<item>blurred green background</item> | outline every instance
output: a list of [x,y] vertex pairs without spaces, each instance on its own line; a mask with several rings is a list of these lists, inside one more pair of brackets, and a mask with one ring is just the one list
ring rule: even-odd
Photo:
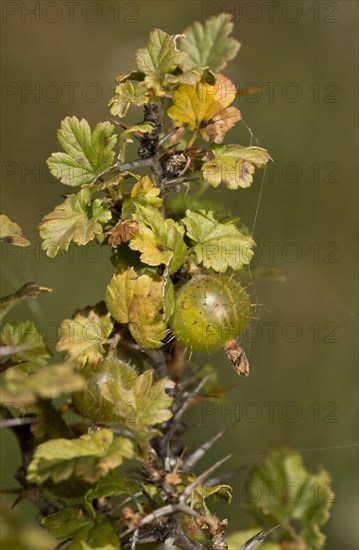
[[[234,2],[165,1],[111,2],[2,2],[2,212],[20,224],[32,244],[24,250],[3,248],[1,263],[2,295],[13,291],[30,279],[55,290],[54,294],[28,302],[10,315],[9,320],[28,318],[38,322],[53,348],[56,337],[56,326],[76,308],[100,301],[113,270],[104,251],[90,245],[87,249],[77,247],[53,262],[43,255],[35,224],[50,211],[69,190],[49,177],[44,161],[57,148],[56,131],[65,115],[84,117],[92,124],[109,118],[107,104],[114,88],[114,76],[131,71],[135,50],[146,45],[150,29],[156,26],[171,34],[180,33],[192,22],[225,10],[234,13],[235,35],[243,45],[238,56],[225,71],[239,88],[256,87],[262,91],[243,97],[237,102],[249,131],[243,123],[229,133],[226,141],[250,145],[251,133],[270,152],[276,163],[248,190],[231,191],[221,188],[212,194],[252,228],[257,213],[254,237],[258,244],[257,263],[281,267],[287,278],[285,283],[257,282],[251,289],[253,301],[259,304],[259,330],[243,342],[250,358],[251,374],[247,380],[235,379],[222,355],[215,356],[223,385],[235,385],[229,393],[227,404],[210,413],[203,406],[191,417],[198,425],[189,437],[189,442],[209,437],[234,417],[234,409],[242,420],[212,453],[211,461],[233,451],[231,466],[252,465],[271,444],[285,443],[302,451],[308,469],[325,466],[333,476],[336,496],[331,518],[325,529],[328,549],[353,550],[357,548],[357,444],[356,285],[357,270],[356,253],[357,134],[354,125],[357,118],[357,72],[355,39],[358,7],[357,2]],[[1,430],[3,484],[12,480],[19,459],[15,438]],[[238,475],[234,505],[221,511],[236,530],[246,523],[239,504],[246,473]],[[134,122],[142,119],[142,113],[134,107],[127,121]],[[30,514],[28,506],[20,503],[18,510],[25,515]]]

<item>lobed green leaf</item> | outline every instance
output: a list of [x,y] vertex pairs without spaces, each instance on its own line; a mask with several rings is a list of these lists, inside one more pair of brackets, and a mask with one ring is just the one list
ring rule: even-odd
[[15,324],[9,323],[4,324],[0,333],[0,343],[1,357],[8,357],[14,362],[30,362],[34,364],[41,365],[45,365],[50,355],[42,336],[34,322],[30,321],[26,321]]
[[236,223],[225,223],[216,220],[214,213],[211,211],[207,212],[203,210],[196,212],[186,210],[186,217],[181,221],[186,225],[187,234],[191,240],[195,243],[194,250],[198,262],[203,264],[205,268],[210,268],[219,273],[224,273],[229,267],[235,270],[240,270],[244,265],[249,264],[254,254],[253,249],[255,244],[252,238],[248,235],[242,232]]
[[4,382],[0,389],[0,402],[5,403],[30,404],[34,403],[39,399],[53,399],[58,397],[62,394],[81,390],[85,387],[85,382],[81,375],[74,370],[74,365],[69,363],[63,364],[43,366],[36,365],[29,363],[25,363],[7,369],[4,378]]
[[151,207],[144,207],[137,203],[135,213],[133,217],[140,222],[138,231],[134,237],[130,240],[129,245],[131,249],[141,252],[140,258],[142,262],[151,266],[156,266],[162,264],[166,265],[168,274],[172,274],[179,270],[182,266],[186,257],[187,249],[183,239],[184,229],[176,222],[170,218],[164,219],[158,211]]
[[72,542],[66,546],[67,549],[78,550],[116,550],[120,548],[120,542],[116,533],[116,525],[114,520],[109,515],[103,514],[93,518],[86,516],[80,508],[74,507],[67,507],[45,518],[41,522],[42,526],[58,539],[62,539],[73,538]]
[[151,178],[146,175],[136,182],[131,191],[131,194],[125,198],[122,208],[122,218],[130,218],[137,210],[137,206],[147,207],[151,206],[155,208],[161,208],[163,201],[159,196],[160,194],[160,189],[155,186]]
[[115,379],[106,380],[104,384],[101,392],[104,397],[113,404],[114,408],[119,419],[132,432],[147,431],[147,428],[165,421],[172,417],[172,411],[169,409],[174,399],[166,392],[173,388],[175,384],[167,378],[163,378],[154,383],[153,378],[154,371],[150,369],[141,374],[137,374],[133,368],[123,362],[117,369]]
[[139,106],[146,104],[149,100],[148,90],[146,84],[141,82],[135,86],[129,81],[122,82],[116,86],[115,95],[109,102],[110,111],[112,115],[122,118],[126,115],[131,104]]
[[164,32],[159,29],[155,29],[151,31],[148,45],[144,48],[138,50],[136,54],[136,67],[146,75],[145,81],[148,87],[152,88],[157,92],[164,75],[172,73],[178,67],[182,64],[187,55],[186,53],[178,51],[173,37]]
[[106,223],[111,217],[111,212],[103,206],[99,198],[91,201],[91,192],[88,188],[84,188],[77,194],[70,194],[65,201],[54,209],[54,211],[46,215],[39,224],[40,236],[44,240],[42,247],[46,252],[48,257],[54,258],[60,250],[62,253],[67,251],[71,242],[73,242],[79,245],[84,245],[93,240],[95,236],[103,233],[103,228],[101,223]]
[[[246,508],[262,525],[271,527],[284,521],[287,525],[291,521],[299,522],[298,533],[308,547],[314,550],[322,550],[326,538],[319,528],[329,519],[329,513],[333,500],[333,493],[331,487],[331,479],[327,471],[322,470],[317,474],[311,474],[305,469],[301,455],[284,449],[280,451],[274,450],[261,462],[252,469],[248,484],[248,503]],[[291,536],[282,528],[279,532],[281,540],[291,540]],[[253,500],[253,492],[262,496]]]
[[89,482],[96,482],[122,463],[124,458],[133,458],[133,446],[129,439],[122,437],[115,438],[112,432],[108,429],[101,429],[85,435],[76,440],[58,439],[47,441],[36,448],[33,458],[28,468],[27,478],[29,482],[41,484],[50,478],[56,483],[68,479],[73,475]]
[[80,121],[74,116],[72,117],[66,117],[61,123],[61,127],[58,133],[58,140],[64,151],[53,153],[47,162],[50,171],[53,176],[65,184],[74,187],[81,185],[94,183],[100,174],[110,168],[114,157],[113,149],[116,143],[117,137],[114,133],[114,126],[108,122],[102,122],[97,124],[93,132],[85,118]]
[[216,72],[224,68],[230,60],[236,56],[240,47],[240,43],[237,40],[230,36],[233,30],[232,16],[230,14],[222,13],[207,19],[204,24],[197,22],[194,23],[184,31],[185,37],[181,38],[179,43],[180,49],[188,53],[185,63],[187,70],[196,67],[200,67],[209,66],[212,71]]

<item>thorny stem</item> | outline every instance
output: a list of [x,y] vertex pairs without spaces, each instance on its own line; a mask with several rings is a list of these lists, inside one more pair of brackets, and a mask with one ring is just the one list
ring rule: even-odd
[[108,170],[102,173],[98,176],[97,180],[107,179],[121,173],[135,169],[145,167],[151,167],[154,162],[154,156],[149,158],[143,158],[134,160],[127,163],[121,164],[116,163]]
[[160,146],[171,137],[176,133],[179,128],[180,127],[175,126],[166,134],[160,139],[159,138],[158,145]]
[[154,125],[152,131],[143,135],[139,140],[141,144],[138,149],[138,154],[140,158],[123,164],[116,163],[109,169],[100,174],[97,178],[95,183],[98,181],[104,181],[121,173],[145,167],[151,168],[154,176],[156,186],[160,188],[160,195],[163,197],[172,187],[185,181],[189,181],[187,177],[170,178],[166,178],[165,170],[160,158],[165,154],[167,150],[175,148],[179,143],[173,144],[169,148],[160,149],[164,142],[174,135],[178,129],[176,126],[160,139],[159,137],[162,126],[159,120],[158,104],[154,103],[144,104],[144,122],[150,122]]
[[[170,504],[157,509],[152,512],[146,516],[134,527],[128,529],[120,535],[120,538],[124,538],[133,532],[141,528],[154,522],[160,518],[166,516],[172,515],[176,513],[183,513],[188,515],[207,523],[207,519],[199,514],[194,510],[190,507],[184,503],[179,503],[177,504]],[[192,541],[188,541],[193,545],[190,548],[198,549],[197,548],[203,549],[203,545],[198,546],[194,546],[195,543]],[[185,536],[183,532],[181,533]]]
[[239,549],[240,550],[250,550],[255,547],[258,543],[263,541],[264,540],[272,533],[277,529],[283,525],[284,524],[279,524],[269,529],[261,531],[251,538],[244,543]]
[[139,156],[143,159],[152,158],[151,168],[155,178],[156,185],[161,188],[161,184],[164,176],[163,168],[157,156],[157,152],[159,144],[159,137],[162,125],[159,121],[159,112],[157,103],[149,103],[144,105],[144,122],[150,122],[154,124],[152,132],[144,134],[138,152]]
[[183,461],[183,471],[192,471],[195,466],[201,459],[210,448],[230,429],[238,423],[234,422],[230,425],[225,427],[220,431],[214,435],[211,439],[207,441],[199,447],[190,455]]
[[[223,538],[226,522],[220,524],[215,516],[203,517],[185,503],[195,489],[209,477],[228,457],[218,462],[203,473],[181,493],[177,492],[177,487],[167,482],[166,477],[174,462],[181,467],[181,445],[176,434],[182,427],[181,417],[192,401],[199,393],[207,380],[205,376],[193,391],[185,390],[179,382],[176,387],[172,418],[159,427],[162,433],[160,437],[155,437],[150,443],[152,450],[148,464],[144,464],[145,475],[158,490],[165,505],[155,509],[136,524],[121,534],[120,539],[131,535],[130,544],[131,549],[143,541],[143,537],[164,542],[165,549],[176,545],[186,550],[204,550],[204,545],[188,538],[181,527],[180,514],[192,516],[203,524],[208,523],[208,532],[212,541],[212,550],[226,550],[227,546]],[[140,159],[124,164],[112,167],[109,172],[100,176],[105,177],[141,167],[148,167],[152,170],[156,184],[159,188],[162,198],[172,187],[189,180],[183,173],[176,177],[166,177],[165,168],[160,159],[165,153],[167,149],[159,149],[165,141],[175,134],[176,127],[159,140],[161,127],[157,105],[148,104],[144,106],[144,121],[154,124],[152,132],[144,134],[140,139],[141,144],[138,150]],[[160,378],[168,377],[169,356],[163,348],[155,350],[142,350]],[[190,470],[189,466],[196,463],[219,438],[219,436],[202,447],[200,455],[190,456],[188,460],[186,471]],[[176,147],[172,145],[169,149]]]
[[183,492],[180,497],[180,501],[183,502],[192,494],[196,487],[204,481],[221,465],[229,459],[232,455],[228,455],[222,459],[218,461],[196,478],[191,484],[187,486]]
[[[181,492],[167,480],[167,472],[176,472],[178,467],[183,470],[182,454],[178,448],[178,439],[173,436],[180,428],[182,415],[194,397],[198,396],[200,391],[207,379],[203,378],[194,391],[184,390],[181,383],[176,384],[177,396],[176,394],[173,407],[174,413],[172,418],[159,427],[162,433],[162,437],[157,437],[151,441],[152,450],[148,459],[144,464],[146,478],[156,487],[164,503],[162,507],[156,508],[136,524],[120,535],[122,539],[136,531],[136,535],[131,544],[135,547],[135,540],[140,543],[142,538],[151,535],[152,539],[164,542],[171,541],[173,545],[177,545],[186,550],[204,550],[203,545],[188,538],[182,530],[180,519],[180,514],[189,515],[199,521],[199,525],[207,525],[207,532],[212,542],[211,550],[227,550],[227,546],[224,540],[224,532],[227,524],[225,519],[222,523],[214,516],[201,516],[186,503],[198,486],[204,483],[216,469],[220,467],[230,456],[219,461],[206,470]],[[205,446],[205,450],[197,460],[203,456],[206,450],[214,444],[219,437]],[[173,462],[177,463],[172,471]],[[160,350],[163,355],[163,361],[166,355]],[[140,532],[141,537],[137,538]],[[147,527],[151,531],[146,531]]]
[[[110,169],[103,172],[98,176],[96,181],[103,181],[115,176],[116,175],[127,171],[131,171],[138,168],[149,167],[155,172],[157,164],[161,164],[159,159],[165,154],[168,149],[172,149],[173,145],[169,147],[161,150],[150,157],[147,157],[134,160],[127,163],[121,164],[115,163]],[[156,180],[157,185],[162,188],[165,185],[172,184],[176,181],[177,184],[181,183],[189,179],[184,177],[182,178],[172,179],[168,180],[164,178],[160,180],[161,181]],[[162,173],[162,165],[161,167],[161,175]]]

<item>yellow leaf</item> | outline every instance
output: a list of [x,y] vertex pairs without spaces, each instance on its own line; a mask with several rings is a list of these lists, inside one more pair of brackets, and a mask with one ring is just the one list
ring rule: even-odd
[[160,189],[156,187],[149,176],[145,175],[133,186],[130,196],[126,196],[122,209],[122,218],[128,218],[135,212],[136,206],[140,204],[144,206],[152,206],[155,208],[160,208],[164,201],[159,197]]
[[146,202],[151,205],[157,207],[161,207],[163,202],[159,196],[160,192],[159,188],[155,186],[153,182],[149,176],[146,175],[134,185],[131,192],[131,198],[136,201],[142,201]]
[[82,367],[88,362],[95,364],[101,360],[104,354],[104,347],[111,332],[113,326],[108,314],[103,316],[98,315],[94,310],[86,311],[85,309],[75,316],[74,319],[66,319],[61,323],[60,334],[60,338],[56,346],[56,351],[66,351],[66,360],[78,362]]
[[20,226],[14,222],[13,222],[5,215],[0,215],[0,241],[22,247],[28,246],[30,243],[23,235]]
[[106,304],[113,317],[120,323],[128,323],[130,331],[134,339],[142,346],[148,349],[162,347],[162,341],[168,333],[165,308],[170,310],[170,304],[166,303],[170,292],[171,282],[159,276],[138,275],[132,267],[125,271],[114,275],[106,291]]
[[152,266],[163,264],[167,266],[169,274],[175,273],[182,266],[186,256],[187,248],[183,239],[184,229],[172,219],[164,220],[160,213],[156,210],[150,207],[144,208],[137,204],[136,218],[140,220],[139,231],[129,243],[130,248],[141,252],[141,261]]
[[132,250],[141,251],[141,261],[151,266],[156,266],[162,264],[168,265],[173,255],[173,251],[168,249],[164,249],[162,245],[158,241],[154,233],[151,228],[147,227],[141,223],[138,233],[131,241],[129,245]]
[[215,84],[211,85],[205,82],[201,82],[196,85],[181,84],[173,93],[173,104],[167,111],[168,116],[173,119],[176,126],[182,126],[187,123],[193,130],[199,131],[199,134],[207,141],[218,143],[222,142],[227,131],[235,125],[240,120],[241,116],[240,111],[235,107],[229,107],[236,97],[236,89],[231,80],[221,74],[217,74]]

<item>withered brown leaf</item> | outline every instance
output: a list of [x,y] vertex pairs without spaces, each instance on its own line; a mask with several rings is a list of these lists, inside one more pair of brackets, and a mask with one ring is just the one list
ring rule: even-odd
[[117,223],[106,235],[109,236],[108,242],[113,248],[117,248],[122,242],[127,242],[137,234],[139,227],[139,223],[135,220],[119,220]]
[[247,377],[249,374],[249,363],[245,351],[241,347],[234,339],[226,343],[225,350],[226,354],[236,374],[239,376],[243,375]]

